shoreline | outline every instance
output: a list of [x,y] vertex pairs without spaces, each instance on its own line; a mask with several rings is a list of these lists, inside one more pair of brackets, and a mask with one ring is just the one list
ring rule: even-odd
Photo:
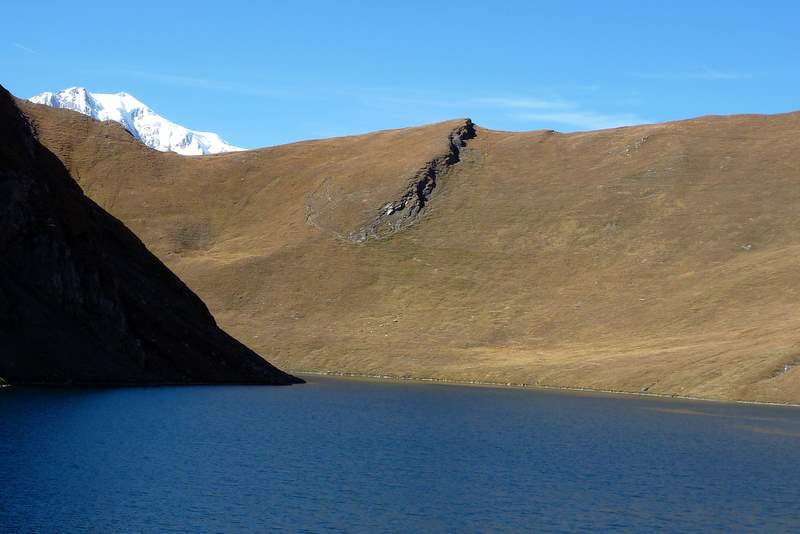
[[411,382],[470,387],[484,387],[537,390],[555,392],[565,392],[598,394],[616,396],[646,397],[663,400],[672,400],[762,406],[800,408],[800,403],[787,403],[730,399],[722,399],[684,395],[641,392],[633,392],[618,390],[557,386],[537,384],[455,380],[442,378],[420,377],[401,377],[389,375],[373,375],[361,373],[314,371],[297,370],[290,370],[289,373],[295,375],[319,376],[335,378],[356,379],[403,383]]
[[[380,382],[410,383],[506,389],[522,389],[552,392],[577,393],[612,396],[642,397],[668,401],[684,401],[742,405],[800,408],[800,403],[788,403],[731,399],[724,399],[673,394],[654,393],[580,387],[572,387],[522,383],[456,380],[443,378],[421,377],[402,377],[390,375],[374,375],[361,373],[293,370],[284,371],[297,376],[312,376]],[[214,385],[238,385],[236,384],[163,384],[135,385],[127,384],[121,387],[163,387]],[[12,383],[0,383],[0,390],[13,387]],[[120,387],[113,385],[103,385],[98,387]],[[78,388],[95,386],[79,385]]]

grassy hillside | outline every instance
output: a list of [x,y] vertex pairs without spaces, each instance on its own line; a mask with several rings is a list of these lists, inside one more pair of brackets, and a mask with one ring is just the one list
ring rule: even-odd
[[[117,125],[92,121],[74,113],[26,104],[41,141],[60,157],[90,197],[120,219],[204,299],[223,327],[278,365],[288,369],[531,384],[800,403],[800,315],[798,309],[800,230],[800,114],[722,117],[567,135],[551,132],[508,133],[476,128],[473,137],[464,121],[192,159],[145,149]],[[417,214],[405,199],[424,197]]]

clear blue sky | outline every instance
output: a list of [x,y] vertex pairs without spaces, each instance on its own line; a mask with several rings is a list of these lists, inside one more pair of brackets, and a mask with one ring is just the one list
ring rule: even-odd
[[782,112],[800,109],[800,2],[666,1],[597,2],[593,1],[398,1],[265,2],[232,0],[209,2],[115,2],[92,0],[72,2],[4,2],[0,29],[0,82],[19,97],[79,85],[95,92],[129,92],[166,117],[190,128],[215,131],[234,144],[250,147],[418,124],[468,116],[484,127],[510,130],[551,129],[571,131],[713,114]]

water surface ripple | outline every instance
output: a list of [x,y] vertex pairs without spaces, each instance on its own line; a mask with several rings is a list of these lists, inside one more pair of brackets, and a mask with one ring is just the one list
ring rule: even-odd
[[428,532],[734,531],[782,532],[800,529],[800,409],[525,390],[309,378],[309,385],[289,387],[185,387],[109,389],[44,389],[10,388],[0,391],[0,470],[0,532],[254,532],[267,530],[313,532]]

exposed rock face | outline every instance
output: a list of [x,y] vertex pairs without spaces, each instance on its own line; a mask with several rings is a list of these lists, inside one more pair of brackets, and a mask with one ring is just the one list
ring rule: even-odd
[[389,202],[382,206],[374,220],[348,235],[347,239],[352,242],[359,243],[372,239],[380,239],[388,237],[414,224],[435,190],[439,177],[448,172],[452,166],[460,161],[462,149],[466,146],[466,141],[475,137],[474,125],[470,119],[466,119],[463,125],[457,127],[448,135],[448,149],[446,153],[442,154],[427,162],[412,178],[406,190],[398,200]]
[[276,368],[218,328],[203,302],[160,262],[125,226],[86,197],[57,158],[38,142],[11,95],[0,86],[0,374],[9,384],[114,384],[223,383],[288,384],[300,381]]

